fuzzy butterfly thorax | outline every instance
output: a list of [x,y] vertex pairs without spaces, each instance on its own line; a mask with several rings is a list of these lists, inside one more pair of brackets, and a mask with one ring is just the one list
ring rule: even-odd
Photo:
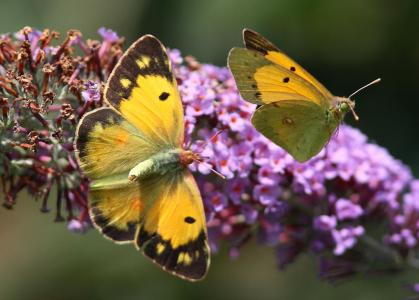
[[201,162],[202,160],[201,156],[197,153],[195,153],[190,150],[186,150],[182,149],[179,153],[180,160],[180,164],[185,167],[190,164],[194,162]]
[[333,96],[333,105],[330,109],[339,120],[343,120],[344,117],[347,112],[352,111],[354,110],[355,106],[355,102],[352,100],[348,98],[344,97],[339,97],[335,96],[334,98]]

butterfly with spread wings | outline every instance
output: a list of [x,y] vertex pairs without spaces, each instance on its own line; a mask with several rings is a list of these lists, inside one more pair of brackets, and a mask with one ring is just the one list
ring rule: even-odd
[[182,278],[193,281],[203,279],[207,272],[210,260],[210,250],[208,245],[205,215],[201,196],[196,183],[187,166],[194,161],[200,161],[199,155],[183,148],[184,136],[184,123],[183,108],[176,82],[166,50],[159,40],[150,35],[145,35],[135,42],[124,54],[108,79],[104,92],[105,99],[110,106],[97,109],[86,114],[78,124],[74,146],[80,167],[91,180],[89,196],[89,210],[91,219],[96,228],[107,238],[117,243],[132,243],[148,257],[167,271]]

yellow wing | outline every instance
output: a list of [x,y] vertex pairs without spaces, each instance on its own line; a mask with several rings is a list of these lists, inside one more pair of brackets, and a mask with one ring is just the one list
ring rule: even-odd
[[299,65],[289,58],[263,37],[252,31],[246,29],[244,32],[244,39],[247,48],[233,48],[230,52],[228,60],[228,64],[243,99],[256,104],[261,105],[284,100],[303,100],[313,102],[321,106],[330,105],[332,95],[307,72],[302,69]]
[[136,244],[144,253],[148,257],[167,271],[185,279],[194,281],[203,279],[207,272],[210,262],[205,217],[202,201],[198,188],[191,173],[185,169],[179,173],[170,175],[163,178],[155,178],[141,183],[141,190],[147,203],[153,203],[151,207],[147,208],[142,225],[137,233]]
[[124,119],[118,112],[111,108],[100,108],[86,114],[79,123],[76,132],[75,148],[80,167],[81,167],[86,175],[92,179],[96,179],[105,177],[116,174],[126,173],[138,163],[146,159],[159,150],[159,145],[155,144],[153,139],[145,135],[129,122]]
[[184,126],[183,117],[183,109],[177,86],[176,79],[173,75],[170,62],[165,49],[158,39],[150,35],[145,35],[134,43],[125,53],[111,74],[104,91],[105,97],[109,104],[121,113],[123,117],[136,127],[145,135],[152,139],[157,145],[177,147],[183,143]]
[[274,45],[268,40],[258,33],[250,29],[243,29],[243,38],[246,48],[252,50],[256,51],[260,53],[267,59],[274,63],[279,65],[292,72],[296,74],[310,83],[326,98],[330,98],[334,96],[318,81],[308,72],[296,62],[283,52]]
[[85,115],[80,122],[76,130],[75,151],[79,164],[85,173],[92,181],[89,196],[89,206],[91,219],[98,229],[107,237],[117,242],[133,242],[137,225],[140,221],[140,215],[142,211],[143,203],[140,198],[138,184],[131,183],[128,179],[128,171],[140,162],[158,151],[158,146],[141,133],[131,124],[122,118],[120,114],[111,108],[100,108]]
[[144,203],[140,197],[139,186],[132,183],[118,188],[98,189],[92,188],[89,194],[89,213],[92,221],[96,228],[107,238],[117,243],[133,243],[138,226],[142,218],[144,211]]

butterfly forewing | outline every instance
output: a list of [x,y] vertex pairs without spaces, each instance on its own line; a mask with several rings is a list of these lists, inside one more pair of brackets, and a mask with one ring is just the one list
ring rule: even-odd
[[[100,108],[86,114],[79,123],[76,132],[75,149],[76,147],[76,155],[83,170],[86,175],[93,179],[97,179],[114,174],[120,174],[129,170],[141,161],[147,158],[158,151],[158,146],[154,143],[152,139],[140,131],[132,124],[124,119],[118,112],[111,108]],[[139,153],[138,149],[143,149]]]
[[267,59],[276,64],[279,65],[292,72],[309,82],[322,94],[324,98],[328,100],[327,104],[331,105],[331,100],[333,96],[327,89],[308,72],[301,66],[273,44],[264,37],[258,33],[250,29],[243,29],[243,38],[246,48],[260,53]]
[[172,72],[169,58],[163,45],[154,36],[146,35],[138,40],[128,49],[119,62],[112,73],[105,89],[105,97],[110,104],[122,114],[122,116],[159,144],[176,147],[180,146],[183,141],[183,109],[175,78]]
[[321,105],[325,100],[322,94],[310,83],[304,79],[283,67],[272,62],[267,59],[260,53],[243,48],[233,48],[229,55],[228,63],[243,99],[256,104],[265,104],[278,101],[296,99],[305,99]]

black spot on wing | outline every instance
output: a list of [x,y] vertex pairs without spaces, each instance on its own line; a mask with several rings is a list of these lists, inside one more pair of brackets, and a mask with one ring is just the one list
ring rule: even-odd
[[196,220],[192,217],[190,216],[186,216],[188,217],[185,217],[184,221],[189,224],[191,224],[195,223]]
[[[203,230],[196,239],[185,245],[180,246],[177,248],[172,248],[170,242],[163,240],[161,236],[155,233],[152,234],[147,232],[142,228],[141,228],[136,241],[138,247],[141,247],[145,255],[160,265],[166,270],[180,276],[193,280],[198,280],[203,278],[207,271],[208,266],[209,254],[207,251],[207,238],[205,233]],[[180,253],[187,253],[192,259],[189,265],[177,263]],[[162,244],[165,248],[161,253],[157,253],[157,245]]]
[[285,77],[283,80],[284,83],[288,83],[290,80],[290,78],[289,77]]
[[89,135],[96,125],[100,124],[104,128],[111,125],[122,122],[122,117],[111,108],[102,108],[94,111],[85,116],[80,122],[77,133],[77,137],[75,145],[77,150],[78,150],[80,159],[83,159],[87,155],[86,150],[87,143],[89,142]]
[[169,93],[165,92],[164,92],[160,94],[159,99],[162,101],[167,100],[170,95]]

